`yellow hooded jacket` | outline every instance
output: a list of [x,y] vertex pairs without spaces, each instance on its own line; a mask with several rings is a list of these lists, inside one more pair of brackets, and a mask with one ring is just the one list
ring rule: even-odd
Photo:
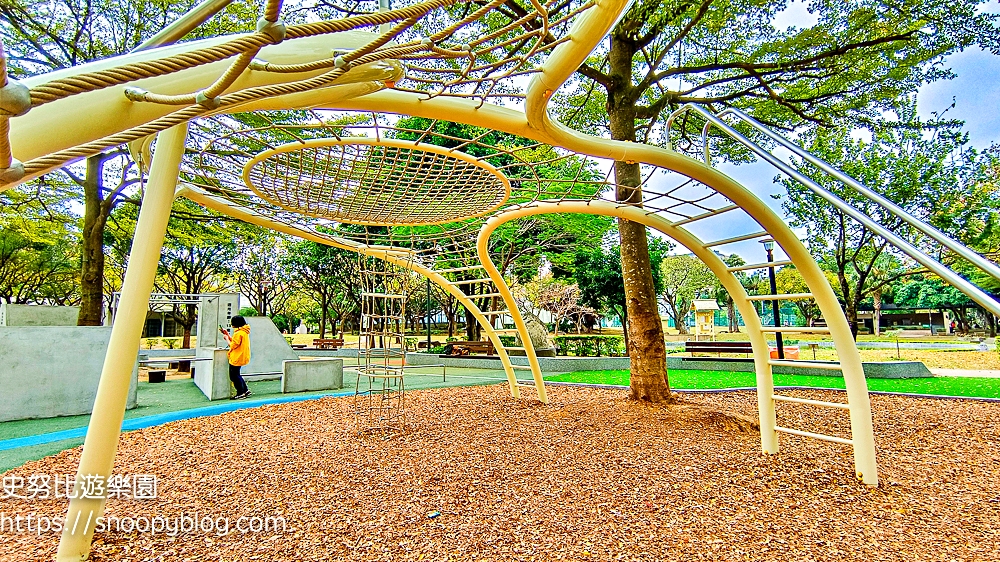
[[245,325],[235,330],[231,337],[230,348],[228,352],[228,359],[230,364],[236,366],[243,366],[249,363],[251,354],[250,349],[250,325]]

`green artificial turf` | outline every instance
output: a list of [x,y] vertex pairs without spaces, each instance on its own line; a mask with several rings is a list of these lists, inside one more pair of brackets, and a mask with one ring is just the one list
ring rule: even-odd
[[[927,378],[892,379],[867,379],[869,390],[876,391],[989,398],[1000,398],[1000,378],[956,377],[931,377]],[[712,389],[756,386],[754,373],[692,370],[674,370],[669,372],[670,386],[675,389]],[[616,385],[629,386],[629,370],[610,371],[581,371],[545,377],[547,381]],[[776,374],[772,377],[776,386],[796,386],[845,389],[843,377],[830,376],[788,375]]]

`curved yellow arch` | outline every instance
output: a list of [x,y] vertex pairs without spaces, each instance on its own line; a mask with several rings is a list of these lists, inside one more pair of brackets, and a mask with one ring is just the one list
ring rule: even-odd
[[516,399],[520,396],[515,374],[515,368],[497,333],[484,314],[470,297],[466,295],[441,274],[401,256],[405,254],[405,249],[394,250],[389,248],[371,248],[350,241],[333,239],[321,236],[309,231],[293,227],[228,203],[190,186],[184,186],[178,190],[177,195],[191,200],[201,205],[237,219],[263,227],[315,242],[376,257],[425,276],[457,299],[476,318],[497,350],[511,389],[512,394]]
[[[754,354],[762,450],[767,453],[776,453],[778,449],[777,429],[770,354],[761,322],[743,286],[718,255],[693,234],[658,215],[650,213],[638,207],[603,201],[539,201],[500,214],[488,220],[481,231],[478,242],[480,257],[492,277],[497,271],[485,249],[490,235],[502,224],[525,216],[556,213],[575,213],[612,216],[636,222],[660,231],[689,249],[710,268],[733,298],[746,324]],[[851,440],[857,477],[867,484],[876,486],[878,482],[877,465],[868,392],[856,347],[852,338],[841,359],[851,420]],[[820,307],[826,318],[846,320],[836,303],[836,310],[830,311],[830,299],[836,300],[826,278],[820,275],[821,282],[806,279],[818,302],[823,301]],[[857,357],[857,368],[850,368],[844,356],[849,360],[853,356]],[[839,356],[843,347],[835,339],[835,343]],[[814,261],[808,257],[808,262],[818,270]]]

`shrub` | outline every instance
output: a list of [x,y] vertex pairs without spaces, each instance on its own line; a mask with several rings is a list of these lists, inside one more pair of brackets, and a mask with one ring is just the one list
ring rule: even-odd
[[284,338],[289,345],[291,346],[293,343],[293,337],[291,336],[284,336]]
[[405,337],[404,340],[405,347],[405,351],[416,351],[418,343],[418,338],[414,337]]
[[174,349],[178,346],[180,339],[178,338],[165,338],[162,340],[168,349]]
[[582,357],[591,356],[620,356],[624,354],[624,340],[622,336],[606,335],[568,335],[555,337],[554,341],[561,355],[567,355],[571,354]]
[[159,344],[160,340],[157,338],[147,338],[146,341],[147,349],[153,349],[153,347]]
[[432,347],[429,352],[429,353],[439,355],[444,353],[445,351],[446,346],[439,346],[435,347]]
[[498,335],[499,339],[504,347],[511,347],[516,345],[516,336],[510,335]]

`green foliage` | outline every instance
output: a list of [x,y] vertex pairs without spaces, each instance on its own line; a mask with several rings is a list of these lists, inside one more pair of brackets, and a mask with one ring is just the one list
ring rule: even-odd
[[160,339],[156,338],[146,338],[145,343],[147,347],[147,349],[152,349],[157,345],[160,343]]
[[625,354],[624,340],[623,336],[609,335],[566,335],[553,337],[553,340],[561,355],[571,354],[580,357],[621,356]]
[[662,288],[659,293],[660,299],[670,316],[674,321],[680,333],[687,333],[684,319],[690,311],[692,303],[695,298],[713,296],[718,282],[717,279],[710,269],[698,258],[692,255],[676,255],[663,258],[660,265],[662,280]]
[[508,335],[499,335],[498,337],[504,347],[511,347],[516,345],[517,337],[513,335]]
[[295,339],[291,336],[286,335],[284,338],[289,345],[290,346],[293,344],[294,340]]
[[[808,8],[816,22],[809,27],[777,27],[777,16],[789,6],[785,1],[721,2],[692,2],[640,0],[633,2],[611,33],[579,70],[575,89],[567,88],[555,97],[561,119],[584,131],[609,131],[609,114],[620,109],[634,119],[640,141],[663,142],[656,124],[683,104],[692,103],[720,109],[730,105],[750,110],[761,121],[781,127],[879,119],[900,97],[913,93],[920,85],[953,76],[943,64],[948,55],[976,44],[995,53],[1000,35],[997,13],[982,9],[986,0],[906,0],[889,5],[862,1],[809,3]],[[674,126],[684,130],[686,139],[699,137],[703,120],[686,119]],[[745,159],[746,153],[727,150],[733,159]],[[682,141],[681,148],[699,149]],[[609,57],[609,48],[617,57]]]
[[238,315],[246,317],[254,317],[259,315],[258,311],[252,307],[241,307],[239,310]]
[[72,241],[77,236],[76,221],[62,192],[37,192],[22,187],[0,192],[0,301],[13,303],[72,304],[79,298],[78,283],[79,248]]
[[418,338],[414,337],[406,337],[404,339],[405,351],[417,351],[418,347]]
[[169,338],[163,338],[162,341],[167,348],[171,350],[176,348],[180,342],[180,338],[173,337]]
[[[602,315],[612,314],[618,317],[624,326],[626,318],[624,283],[622,275],[620,250],[616,245],[606,249],[599,246],[595,248],[583,248],[576,252],[574,264],[575,268],[574,278],[580,290],[580,303],[592,308]],[[649,240],[651,265],[654,287],[659,294],[663,287],[663,280],[660,264],[672,246],[663,239],[651,236]]]

